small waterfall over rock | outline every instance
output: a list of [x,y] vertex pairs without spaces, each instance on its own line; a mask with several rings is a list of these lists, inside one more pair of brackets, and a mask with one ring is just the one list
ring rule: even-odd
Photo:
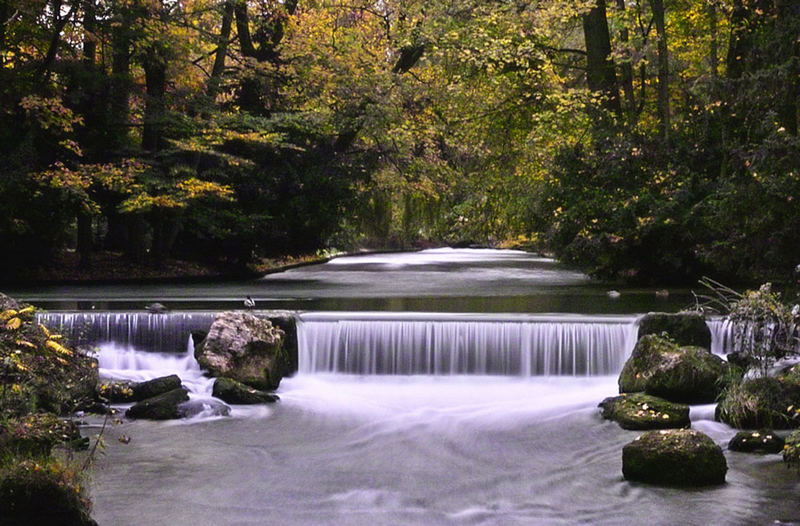
[[323,314],[307,313],[300,316],[298,326],[299,372],[401,375],[508,375],[527,376],[550,375],[574,375],[589,376],[614,374],[620,371],[636,340],[637,330],[636,317],[542,316],[502,316],[419,314],[375,314],[331,313]]

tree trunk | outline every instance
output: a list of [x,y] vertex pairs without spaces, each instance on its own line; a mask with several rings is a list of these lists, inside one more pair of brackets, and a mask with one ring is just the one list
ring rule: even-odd
[[150,256],[150,261],[153,266],[157,268],[163,268],[171,252],[180,229],[180,211],[158,210],[152,213],[150,222],[152,229],[152,240]]
[[[77,215],[77,251],[79,255],[79,267],[83,269],[90,269],[93,250],[92,214],[84,210],[80,210]],[[96,17],[95,0],[85,0],[83,23],[84,27],[83,44],[83,61],[87,69],[93,70],[96,58],[96,42],[94,34],[96,26]],[[97,122],[96,110],[92,104],[87,101],[85,96],[79,106],[85,116],[85,126],[91,126]]]
[[[621,82],[625,100],[624,109],[628,117],[629,124],[633,124],[636,119],[636,105],[635,94],[633,84],[633,68],[629,47],[629,31],[624,25],[620,31],[620,40],[624,47],[623,54],[624,58],[620,66],[621,72]],[[625,12],[625,0],[617,0],[617,6],[621,13]]]
[[51,8],[53,13],[53,28],[49,45],[44,58],[40,66],[40,73],[43,78],[48,77],[55,61],[61,41],[63,32],[66,25],[72,17],[78,1],[72,5],[66,15],[62,17],[61,14],[63,4],[63,0],[52,0]]
[[210,98],[214,99],[219,92],[219,87],[221,82],[221,78],[224,72],[226,56],[232,28],[234,15],[234,4],[230,1],[226,1],[222,7],[222,20],[220,34],[218,40],[215,58],[210,78],[207,85],[207,94]]
[[780,83],[782,87],[778,110],[778,118],[781,125],[789,133],[796,136],[798,132],[798,98],[800,98],[800,6],[796,0],[776,0],[777,16],[776,28],[780,42],[778,49],[778,62],[785,73],[785,79]]
[[748,27],[748,10],[743,4],[743,0],[734,0],[730,19],[731,33],[726,61],[728,79],[735,80],[740,79],[744,71],[744,66],[746,57],[749,53],[752,46],[750,31]]
[[163,130],[165,110],[166,76],[167,67],[166,52],[160,42],[155,42],[146,52],[143,61],[143,66],[145,73],[146,95],[142,139],[142,148],[154,152],[159,151],[163,146]]
[[708,3],[707,10],[709,19],[710,35],[709,66],[713,85],[716,85],[718,78],[718,29],[717,8],[715,3],[713,0]]
[[6,26],[9,20],[9,11],[8,0],[0,0],[0,67],[4,64],[5,51],[6,47]]
[[670,122],[669,79],[669,62],[665,21],[665,13],[663,0],[650,0],[652,10],[658,38],[657,48],[658,54],[658,114],[662,138],[666,141],[669,141]]
[[93,242],[92,219],[91,214],[85,211],[80,211],[77,216],[77,251],[79,255],[79,266],[82,270],[91,268],[91,259],[93,251]]
[[95,33],[96,29],[96,9],[95,0],[84,0],[83,4],[84,6],[83,26],[84,30],[83,39],[83,58],[85,63],[91,67],[95,64],[96,57],[97,41]]
[[606,109],[619,114],[620,107],[614,62],[611,56],[611,49],[610,38],[607,20],[605,0],[596,0],[596,5],[587,13],[583,15],[583,26],[587,57],[587,84],[589,89],[594,92],[600,92],[603,96],[603,105]]
[[109,133],[109,147],[113,150],[120,150],[129,143],[129,102],[132,83],[130,72],[131,44],[131,15],[126,8],[120,8],[120,11],[112,22],[112,76],[110,100]]

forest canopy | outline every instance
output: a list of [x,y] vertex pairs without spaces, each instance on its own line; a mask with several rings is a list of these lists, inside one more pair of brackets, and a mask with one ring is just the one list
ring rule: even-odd
[[236,269],[268,256],[309,253],[327,247],[402,247],[416,244],[523,242],[582,267],[598,277],[649,282],[687,281],[707,273],[726,280],[786,279],[800,258],[800,145],[797,138],[800,85],[800,3],[790,0],[336,0],[0,0],[0,242],[4,274],[45,266],[64,250],[74,250],[86,268],[98,251],[115,251],[140,264],[158,266],[171,257],[195,260]]

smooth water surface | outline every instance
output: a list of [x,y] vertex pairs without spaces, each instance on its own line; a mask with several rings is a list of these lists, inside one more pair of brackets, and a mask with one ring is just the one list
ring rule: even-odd
[[[374,377],[331,375],[301,376],[283,381],[280,401],[260,415],[184,422],[130,422],[110,430],[111,435],[123,433],[133,438],[126,446],[113,439],[94,476],[95,519],[101,524],[128,525],[321,525],[600,524],[705,525],[764,524],[800,521],[796,500],[800,477],[783,466],[778,456],[765,457],[726,452],[729,468],[726,485],[700,490],[669,489],[625,482],[621,475],[621,448],[639,434],[600,419],[596,402],[616,391],[615,377],[542,377],[525,379],[496,377]],[[723,445],[734,433],[729,427],[697,418],[694,425]],[[714,413],[701,406],[700,415]]]
[[692,299],[687,290],[673,290],[668,297],[657,296],[654,289],[621,288],[619,298],[610,297],[608,287],[551,259],[520,251],[506,250],[441,248],[408,253],[371,254],[336,258],[324,264],[306,266],[268,275],[258,280],[174,284],[163,283],[92,285],[82,284],[50,286],[5,291],[11,295],[50,309],[120,310],[143,309],[145,304],[158,301],[174,309],[216,309],[241,308],[245,295],[251,295],[262,309],[358,311],[498,312],[640,313],[653,310],[674,311],[689,305]]

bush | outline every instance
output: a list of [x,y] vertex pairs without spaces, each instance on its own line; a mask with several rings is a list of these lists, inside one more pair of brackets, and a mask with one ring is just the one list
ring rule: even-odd
[[89,515],[91,505],[86,495],[82,471],[78,467],[52,458],[42,459],[31,459],[12,455],[4,458],[0,467],[0,516],[5,526],[24,526],[39,524],[71,526],[96,525]]

